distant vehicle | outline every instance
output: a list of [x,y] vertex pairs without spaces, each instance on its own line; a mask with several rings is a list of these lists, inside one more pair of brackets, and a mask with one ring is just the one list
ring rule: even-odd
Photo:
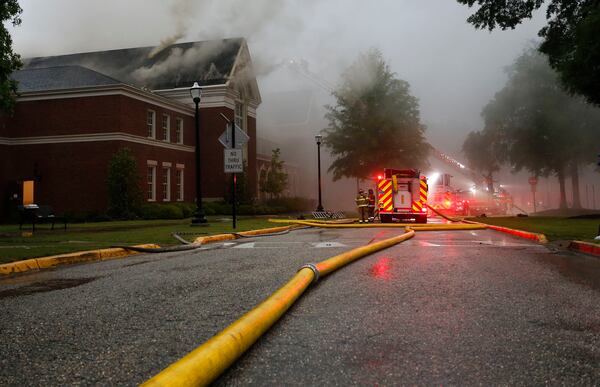
[[427,223],[427,194],[428,190],[427,179],[425,176],[421,175],[419,170],[415,169],[384,169],[383,175],[377,176],[377,202],[376,207],[379,212],[379,217],[382,223],[390,223],[396,220],[403,220],[412,219],[418,223]]
[[468,216],[485,214],[488,215],[505,215],[512,206],[512,198],[505,190],[501,189],[493,194],[483,190],[466,191],[454,188],[450,183],[452,175],[447,174],[442,174],[432,183],[431,192],[428,202],[431,207],[447,215]]

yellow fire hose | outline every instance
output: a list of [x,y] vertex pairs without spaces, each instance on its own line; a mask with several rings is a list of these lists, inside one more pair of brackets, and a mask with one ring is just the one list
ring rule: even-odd
[[256,307],[203,344],[144,383],[143,386],[191,386],[206,385],[212,382],[224,371],[267,331],[293,304],[303,293],[311,283],[329,274],[337,269],[365,256],[394,245],[413,237],[416,231],[406,228],[406,232],[398,236],[355,249],[328,259],[317,264],[309,264],[302,267],[291,280]]
[[464,219],[458,218],[453,218],[448,216],[444,214],[438,210],[430,206],[430,205],[426,203],[425,205],[431,210],[438,215],[447,220],[453,222],[459,222],[463,220]]
[[[272,223],[282,223],[327,228],[369,228],[373,227],[392,228],[404,227],[406,232],[398,236],[351,250],[316,264],[304,265],[291,280],[256,307],[200,346],[144,383],[143,386],[187,386],[208,385],[230,366],[274,324],[284,314],[312,283],[338,269],[362,257],[392,246],[413,237],[416,230],[423,231],[456,230],[472,230],[488,228],[483,224],[349,224],[347,220],[341,221],[313,221],[269,219]],[[440,214],[448,220],[452,219]]]
[[478,230],[487,228],[487,226],[483,224],[429,224],[407,223],[372,223],[352,224],[330,223],[321,222],[317,223],[312,221],[296,220],[269,219],[269,222],[277,223],[294,224],[314,227],[327,228],[404,228],[408,227],[416,231],[431,231],[454,230]]

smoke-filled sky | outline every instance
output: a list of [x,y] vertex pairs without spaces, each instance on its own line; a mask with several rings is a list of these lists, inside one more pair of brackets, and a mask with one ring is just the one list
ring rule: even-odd
[[300,82],[283,82],[274,66],[289,58],[305,60],[311,70],[335,85],[341,73],[361,52],[371,47],[379,48],[397,76],[408,81],[421,104],[422,120],[428,126],[427,134],[430,141],[447,152],[457,153],[466,133],[481,126],[480,112],[482,107],[505,82],[504,68],[532,41],[545,21],[542,11],[514,31],[477,31],[465,21],[471,11],[453,0],[377,0],[369,2],[358,0],[170,0],[87,1],[73,0],[19,0],[24,11],[22,26],[11,29],[15,48],[23,57],[40,56],[128,47],[157,45],[172,38],[187,41],[229,37],[246,37],[259,75],[259,85],[264,95],[282,90],[298,88]]

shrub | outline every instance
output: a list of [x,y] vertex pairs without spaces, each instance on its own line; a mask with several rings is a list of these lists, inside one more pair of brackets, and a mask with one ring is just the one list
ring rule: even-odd
[[183,219],[184,215],[182,209],[178,206],[174,204],[166,204],[151,203],[142,205],[142,218],[147,220],[154,219]]
[[187,218],[192,217],[196,210],[196,206],[195,203],[178,202],[173,204],[182,210],[183,218]]
[[108,170],[107,184],[108,192],[108,213],[111,217],[119,219],[131,219],[136,218],[140,211],[142,203],[142,194],[139,186],[140,178],[138,172],[137,162],[131,151],[127,148],[121,148],[112,157],[109,163]]

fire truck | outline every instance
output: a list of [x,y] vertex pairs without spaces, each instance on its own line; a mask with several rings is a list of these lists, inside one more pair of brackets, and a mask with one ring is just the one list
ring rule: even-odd
[[434,209],[439,210],[448,215],[469,215],[470,207],[471,200],[468,192],[452,188],[451,183],[451,175],[446,173],[440,174],[436,174],[432,178],[433,182],[432,183],[431,192],[428,199],[428,204]]
[[389,223],[395,220],[403,220],[412,219],[418,223],[427,223],[427,205],[426,207],[428,186],[426,177],[420,174],[420,171],[416,169],[384,169],[383,175],[377,176],[377,189],[378,193],[377,198],[377,208],[379,213],[379,217],[382,223]]
[[483,214],[494,215],[504,215],[512,205],[512,199],[508,193],[501,188],[499,192],[491,194],[483,190],[478,190],[466,191],[452,188],[450,181],[452,176],[444,172],[437,177],[432,177],[433,182],[428,200],[428,204],[433,208],[441,211],[445,214],[450,215],[466,216]]

